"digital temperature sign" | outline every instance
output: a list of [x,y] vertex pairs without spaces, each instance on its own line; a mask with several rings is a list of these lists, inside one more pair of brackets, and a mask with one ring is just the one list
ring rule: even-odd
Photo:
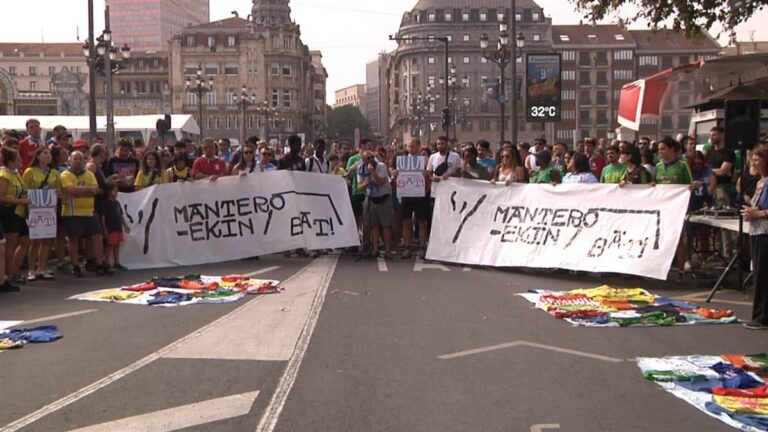
[[561,114],[561,54],[528,54],[526,60],[526,121],[531,122],[555,122],[560,120]]

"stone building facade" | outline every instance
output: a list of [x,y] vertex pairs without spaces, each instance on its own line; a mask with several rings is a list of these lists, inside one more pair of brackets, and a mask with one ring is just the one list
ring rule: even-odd
[[214,82],[212,91],[205,95],[202,102],[204,106],[203,123],[206,136],[231,138],[240,136],[243,114],[235,99],[244,84],[249,94],[256,94],[257,104],[247,107],[245,124],[246,134],[277,139],[293,133],[302,134],[307,141],[314,138],[318,91],[324,96],[326,72],[316,70],[321,57],[315,54],[315,66],[309,48],[301,42],[300,26],[291,20],[289,0],[254,0],[251,15],[246,19],[236,17],[185,28],[170,41],[170,78],[173,112],[198,115],[198,101],[196,95],[185,90],[186,77],[194,77],[198,68],[202,67],[205,77],[212,77]]

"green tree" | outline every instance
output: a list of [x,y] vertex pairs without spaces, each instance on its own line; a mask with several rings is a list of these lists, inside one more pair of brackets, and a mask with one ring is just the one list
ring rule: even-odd
[[573,0],[589,21],[596,22],[616,13],[625,6],[634,6],[640,9],[638,14],[624,21],[629,23],[641,19],[648,21],[654,28],[668,27],[676,31],[680,31],[690,38],[698,37],[706,30],[710,30],[714,24],[721,24],[724,33],[728,34],[731,38],[735,37],[735,27],[749,19],[752,15],[768,4],[768,0]]
[[354,140],[355,129],[360,128],[360,137],[366,137],[370,136],[371,127],[369,122],[363,115],[359,108],[349,105],[336,108],[330,111],[328,115],[328,124],[327,137],[333,139],[345,140],[351,142]]

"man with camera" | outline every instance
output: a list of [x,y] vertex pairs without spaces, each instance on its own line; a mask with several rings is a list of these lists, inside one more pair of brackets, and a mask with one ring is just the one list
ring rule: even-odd
[[363,220],[364,230],[369,232],[370,246],[371,255],[376,256],[379,252],[379,239],[383,232],[385,251],[384,258],[391,259],[392,255],[392,230],[394,219],[394,210],[392,200],[392,192],[386,165],[377,161],[374,152],[365,149],[362,155],[362,159],[357,170],[358,182],[358,190],[364,193],[366,198],[363,204]]

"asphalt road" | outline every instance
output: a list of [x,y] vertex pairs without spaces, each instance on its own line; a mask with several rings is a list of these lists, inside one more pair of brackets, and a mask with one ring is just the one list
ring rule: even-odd
[[[542,430],[585,431],[726,431],[732,428],[708,417],[642,378],[633,358],[640,356],[741,353],[767,350],[765,332],[750,332],[737,325],[612,329],[572,327],[535,309],[516,294],[535,288],[564,289],[591,287],[606,283],[624,287],[643,287],[659,294],[696,299],[708,290],[705,283],[674,284],[623,277],[573,276],[564,272],[532,272],[440,266],[409,260],[355,262],[353,257],[311,259],[270,256],[264,259],[159,271],[130,271],[111,278],[60,279],[26,285],[21,293],[0,295],[0,320],[31,320],[65,314],[78,314],[37,323],[59,325],[65,339],[1,353],[0,429],[29,431],[100,430],[290,431],[519,431]],[[213,274],[246,273],[267,269],[260,277],[286,280],[287,292],[225,305],[199,305],[169,309],[64,300],[72,294],[139,282],[153,275],[196,273]],[[733,309],[740,318],[749,318],[749,300],[737,291],[718,292],[714,306]],[[503,345],[473,354],[465,351]],[[441,359],[457,352],[465,355]]]

